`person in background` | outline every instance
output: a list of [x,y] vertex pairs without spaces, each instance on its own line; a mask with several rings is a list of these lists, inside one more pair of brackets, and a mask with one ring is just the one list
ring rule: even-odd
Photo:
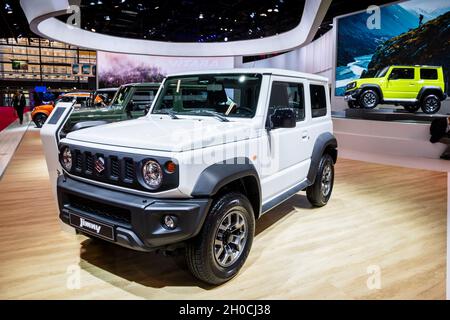
[[20,125],[22,125],[23,121],[23,114],[26,102],[25,97],[23,93],[23,91],[17,91],[13,99],[13,103],[12,103],[14,108],[17,113],[18,117],[19,117]]
[[431,134],[430,141],[431,143],[435,143],[440,142],[448,145],[447,149],[444,152],[441,156],[441,159],[450,160],[450,117],[439,117],[441,118],[434,119],[431,124],[430,129],[430,136]]

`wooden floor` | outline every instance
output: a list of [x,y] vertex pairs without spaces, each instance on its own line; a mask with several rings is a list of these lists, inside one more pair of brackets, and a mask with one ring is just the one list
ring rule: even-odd
[[[257,235],[248,260],[238,277],[219,287],[209,287],[197,281],[188,272],[181,258],[135,252],[61,231],[57,216],[57,209],[52,197],[38,132],[27,133],[0,183],[0,298],[5,299],[257,299],[401,299],[445,299],[446,235],[446,174],[342,160],[338,161],[335,190],[332,199],[326,207],[312,210],[303,194],[297,195],[284,204],[270,212],[257,222]],[[368,289],[369,270],[379,270],[381,289]]]

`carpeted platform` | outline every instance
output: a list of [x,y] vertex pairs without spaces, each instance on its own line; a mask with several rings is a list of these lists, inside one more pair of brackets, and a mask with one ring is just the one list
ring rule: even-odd
[[[18,118],[13,108],[13,107],[4,106],[0,106],[0,131],[1,131],[7,127],[12,123]],[[24,111],[25,114],[28,110],[29,112],[29,107],[26,107]]]

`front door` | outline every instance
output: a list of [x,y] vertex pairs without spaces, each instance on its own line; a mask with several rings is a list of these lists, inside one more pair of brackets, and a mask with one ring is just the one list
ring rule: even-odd
[[261,181],[263,193],[263,202],[267,202],[281,194],[291,187],[295,186],[305,179],[306,179],[310,164],[310,148],[311,140],[307,125],[311,116],[309,108],[305,108],[305,85],[301,79],[295,79],[284,77],[274,77],[272,79],[268,110],[268,118],[276,108],[290,108],[294,109],[296,116],[296,128],[279,128],[270,130],[266,130],[262,137],[264,146],[263,159],[261,163]]
[[409,99],[415,99],[417,95],[417,82],[415,79],[415,69],[408,67],[394,67],[388,76],[388,80],[384,92],[384,100]]

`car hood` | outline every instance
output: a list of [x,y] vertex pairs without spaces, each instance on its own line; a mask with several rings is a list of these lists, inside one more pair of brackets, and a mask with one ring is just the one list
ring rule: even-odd
[[249,119],[249,123],[242,121],[221,122],[211,117],[171,119],[165,116],[159,117],[154,116],[152,117],[143,117],[138,119],[114,123],[72,132],[67,135],[68,140],[85,142],[122,147],[173,152],[179,152],[207,147],[254,138],[261,133],[253,127]]

